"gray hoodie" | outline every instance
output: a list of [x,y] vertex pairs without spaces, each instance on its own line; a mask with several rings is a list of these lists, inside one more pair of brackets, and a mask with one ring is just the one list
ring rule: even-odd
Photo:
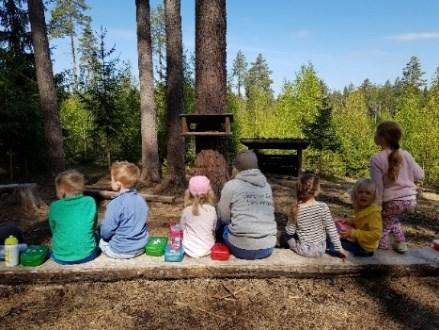
[[235,179],[229,181],[225,184],[221,193],[221,198],[218,204],[218,215],[222,222],[229,225],[229,240],[231,244],[239,248],[249,250],[256,250],[260,249],[273,248],[276,242],[276,224],[274,218],[274,211],[271,187],[264,176],[259,169],[252,169],[239,172]]

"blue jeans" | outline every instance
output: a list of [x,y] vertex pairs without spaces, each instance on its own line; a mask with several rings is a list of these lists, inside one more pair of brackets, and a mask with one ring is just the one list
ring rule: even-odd
[[57,258],[51,252],[51,258],[57,263],[63,265],[69,265],[80,264],[88,262],[93,260],[100,255],[100,251],[99,248],[96,247],[92,254],[82,259],[74,261],[67,261],[61,260]]
[[254,250],[248,250],[239,248],[233,245],[229,242],[228,238],[229,232],[227,224],[224,228],[223,235],[222,235],[224,242],[229,248],[232,254],[236,257],[242,259],[251,260],[267,258],[267,257],[271,256],[272,252],[273,252],[273,248],[262,249]]
[[[373,256],[374,252],[369,252],[362,249],[360,245],[356,242],[352,242],[342,238],[341,239],[342,248],[349,252],[353,255],[357,257],[368,257]],[[327,245],[327,253],[332,255],[337,253],[335,249],[333,244],[328,240]]]

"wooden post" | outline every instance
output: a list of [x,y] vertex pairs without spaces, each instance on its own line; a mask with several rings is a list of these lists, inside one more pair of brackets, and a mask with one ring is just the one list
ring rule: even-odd
[[225,119],[225,133],[229,133],[231,132],[231,128],[230,117],[226,116]]
[[297,151],[297,177],[300,176],[301,172],[302,158],[302,149],[298,148]]

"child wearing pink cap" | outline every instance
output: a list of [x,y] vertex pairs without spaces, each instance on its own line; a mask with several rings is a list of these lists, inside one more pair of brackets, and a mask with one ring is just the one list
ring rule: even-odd
[[217,219],[216,210],[214,206],[215,197],[210,185],[209,179],[204,176],[194,176],[189,181],[189,186],[185,193],[185,207],[182,213],[180,222],[183,229],[183,247],[186,254],[196,258],[205,256],[210,254],[211,249],[215,243],[215,231]]

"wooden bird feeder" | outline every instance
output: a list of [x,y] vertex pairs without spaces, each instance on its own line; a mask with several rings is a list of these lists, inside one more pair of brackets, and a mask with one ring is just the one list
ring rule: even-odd
[[181,126],[181,135],[186,137],[195,136],[227,137],[232,136],[231,128],[231,124],[233,120],[233,113],[213,114],[200,114],[193,113],[189,114],[180,114]]

